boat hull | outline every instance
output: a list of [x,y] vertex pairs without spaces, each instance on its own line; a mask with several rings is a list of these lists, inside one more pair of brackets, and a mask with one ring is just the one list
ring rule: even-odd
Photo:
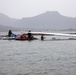
[[37,40],[37,38],[17,38],[14,40],[23,40],[21,41],[26,40]]
[[15,40],[15,37],[3,37],[0,39],[5,40]]

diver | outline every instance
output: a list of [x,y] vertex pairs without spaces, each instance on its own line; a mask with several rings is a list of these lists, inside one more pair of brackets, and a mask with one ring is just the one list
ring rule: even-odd
[[30,41],[33,37],[30,30],[29,30],[28,34],[26,35],[28,35],[28,39],[30,39]]
[[10,31],[9,29],[8,36],[9,37],[11,37],[12,33],[11,29]]
[[41,36],[41,40],[43,41],[44,40],[44,36],[42,34]]

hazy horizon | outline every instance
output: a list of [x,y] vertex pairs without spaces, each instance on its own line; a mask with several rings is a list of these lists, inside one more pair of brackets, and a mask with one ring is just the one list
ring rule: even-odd
[[32,17],[45,12],[48,11],[57,11],[62,15],[70,17],[76,17],[76,7],[75,9],[76,5],[76,0],[0,0],[0,12],[12,18],[19,18],[28,17]]

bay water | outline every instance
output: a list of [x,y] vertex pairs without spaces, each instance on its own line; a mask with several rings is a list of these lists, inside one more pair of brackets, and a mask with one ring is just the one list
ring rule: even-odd
[[39,40],[29,41],[24,41],[8,40],[0,40],[0,75],[76,75],[76,40],[69,40],[53,41],[47,40],[43,41]]

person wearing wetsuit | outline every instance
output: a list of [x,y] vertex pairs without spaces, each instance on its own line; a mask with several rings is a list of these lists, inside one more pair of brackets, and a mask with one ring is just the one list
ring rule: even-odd
[[31,31],[29,30],[28,34],[26,35],[28,35],[28,39],[32,39]]
[[43,42],[44,38],[43,35],[41,35],[41,39]]
[[13,31],[9,30],[8,35],[8,37],[11,37],[12,32]]

